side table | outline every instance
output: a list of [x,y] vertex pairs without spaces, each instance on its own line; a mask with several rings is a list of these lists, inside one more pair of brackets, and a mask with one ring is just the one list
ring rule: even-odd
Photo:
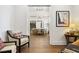
[[67,46],[69,43],[73,43],[69,41],[71,40],[68,38],[72,37],[76,39],[73,40],[76,41],[79,36],[79,35],[76,35],[64,34],[67,41]]

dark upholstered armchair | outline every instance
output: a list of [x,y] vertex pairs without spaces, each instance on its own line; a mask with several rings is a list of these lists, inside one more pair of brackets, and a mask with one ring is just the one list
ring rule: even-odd
[[79,39],[74,42],[69,44],[65,47],[65,48],[61,50],[61,53],[79,53]]
[[8,41],[16,41],[18,50],[19,50],[20,53],[21,51],[21,47],[25,45],[26,44],[28,44],[28,48],[29,47],[29,43],[30,39],[28,35],[22,35],[19,37],[17,37],[13,36],[13,32],[9,30],[7,32],[8,37]]

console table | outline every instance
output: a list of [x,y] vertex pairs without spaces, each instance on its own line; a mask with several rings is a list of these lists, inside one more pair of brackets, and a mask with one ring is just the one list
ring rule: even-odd
[[74,35],[64,34],[67,41],[67,45],[72,42],[68,41],[71,39],[68,38],[72,37],[76,38],[73,40],[76,41],[79,36],[79,35]]

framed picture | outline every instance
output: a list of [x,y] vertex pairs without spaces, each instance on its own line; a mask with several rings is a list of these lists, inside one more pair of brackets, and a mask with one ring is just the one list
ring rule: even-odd
[[68,27],[70,23],[70,15],[69,11],[56,11],[56,27]]

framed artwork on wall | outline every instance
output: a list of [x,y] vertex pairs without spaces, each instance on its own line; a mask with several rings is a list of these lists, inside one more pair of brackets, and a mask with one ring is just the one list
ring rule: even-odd
[[56,27],[69,27],[70,21],[70,15],[69,11],[56,11]]

